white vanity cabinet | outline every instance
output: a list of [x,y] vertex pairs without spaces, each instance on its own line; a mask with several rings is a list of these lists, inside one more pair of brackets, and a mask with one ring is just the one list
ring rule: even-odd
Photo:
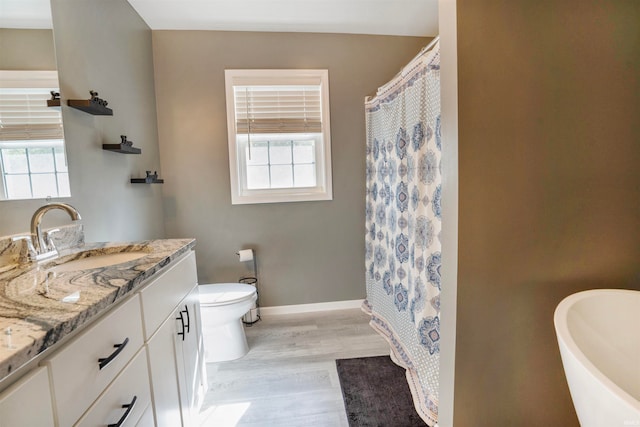
[[49,384],[47,368],[41,367],[35,369],[26,376],[0,394],[0,427],[22,427],[27,426],[50,427],[54,427],[54,421]]
[[158,427],[193,426],[197,425],[197,416],[206,388],[206,376],[204,368],[204,355],[200,325],[200,317],[195,258],[195,254],[191,253],[140,291],[153,397],[153,407]]
[[206,389],[206,379],[200,317],[195,254],[190,250],[184,256],[174,259],[159,272],[150,277],[128,296],[89,325],[32,364],[15,383],[0,391],[0,427],[53,427],[116,426],[121,427],[196,426],[199,411]]

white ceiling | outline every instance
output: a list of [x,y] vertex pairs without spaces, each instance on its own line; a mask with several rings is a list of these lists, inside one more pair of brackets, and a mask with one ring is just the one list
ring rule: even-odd
[[[423,36],[435,36],[438,32],[438,0],[127,0],[152,29],[247,31],[310,32]],[[51,28],[50,0],[0,0],[0,28]]]
[[51,18],[50,0],[0,0],[0,28],[14,28],[37,29],[46,29],[52,27]]

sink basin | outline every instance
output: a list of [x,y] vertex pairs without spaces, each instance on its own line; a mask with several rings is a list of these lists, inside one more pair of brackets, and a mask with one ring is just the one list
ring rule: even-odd
[[127,251],[129,252],[101,253],[91,254],[85,257],[71,260],[46,268],[47,271],[54,272],[61,272],[83,270],[88,270],[98,268],[111,266],[135,260],[150,254],[148,252],[138,251]]

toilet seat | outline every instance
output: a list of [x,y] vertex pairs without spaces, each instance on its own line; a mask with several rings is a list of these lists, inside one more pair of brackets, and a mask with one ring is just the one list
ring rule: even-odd
[[255,298],[256,288],[250,285],[239,283],[223,283],[221,284],[212,284],[199,286],[200,303],[204,306],[221,306],[234,304]]

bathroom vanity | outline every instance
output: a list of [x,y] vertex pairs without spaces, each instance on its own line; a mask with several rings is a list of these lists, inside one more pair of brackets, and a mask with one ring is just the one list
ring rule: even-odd
[[[128,244],[89,244],[47,263],[6,267],[0,271],[0,422],[2,426],[90,426],[98,425],[121,426],[197,426],[197,416],[207,387],[199,309],[194,239],[167,239]],[[117,258],[126,253],[137,253],[136,259]],[[110,259],[106,265],[95,267],[100,259]]]

